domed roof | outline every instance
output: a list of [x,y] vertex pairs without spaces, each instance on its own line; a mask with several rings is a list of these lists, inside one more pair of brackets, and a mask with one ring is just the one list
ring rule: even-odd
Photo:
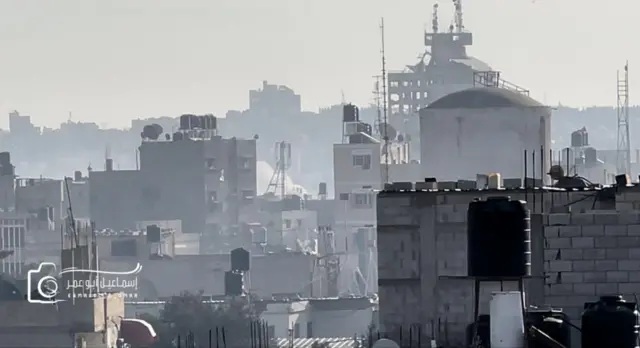
[[426,107],[428,109],[455,109],[459,108],[466,109],[477,108],[524,107],[544,107],[544,105],[524,94],[514,91],[502,88],[484,87],[475,87],[449,94],[435,101]]

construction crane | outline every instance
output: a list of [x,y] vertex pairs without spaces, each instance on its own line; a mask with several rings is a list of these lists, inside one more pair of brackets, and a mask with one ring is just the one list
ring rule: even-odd
[[629,119],[629,88],[628,61],[624,67],[624,74],[621,78],[619,71],[617,74],[617,145],[616,161],[618,174],[625,174],[630,175],[631,164],[630,161],[630,142]]

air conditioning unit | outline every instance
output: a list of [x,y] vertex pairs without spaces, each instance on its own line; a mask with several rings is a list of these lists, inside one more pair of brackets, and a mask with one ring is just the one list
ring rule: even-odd
[[359,133],[358,132],[358,128],[359,122],[346,122],[345,125],[345,135],[347,136],[351,135]]

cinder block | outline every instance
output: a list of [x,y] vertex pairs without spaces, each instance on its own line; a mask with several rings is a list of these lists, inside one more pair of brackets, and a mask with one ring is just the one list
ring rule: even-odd
[[613,248],[611,249],[606,249],[606,259],[611,260],[624,260],[629,259],[629,254],[628,249],[624,248]]
[[636,211],[627,210],[625,211],[620,211],[618,220],[620,224],[625,225],[629,225],[636,224],[640,223],[640,212]]
[[549,271],[554,272],[568,272],[572,271],[572,262],[570,261],[558,260],[552,260],[554,261],[549,261]]
[[640,225],[636,224],[632,224],[634,225],[629,225],[627,226],[627,230],[628,236],[639,237],[640,237]]
[[619,293],[618,284],[616,283],[597,283],[599,284],[595,284],[596,288],[596,295],[601,296],[612,295],[616,295]]
[[571,244],[573,248],[593,248],[594,246],[594,238],[592,237],[575,237],[571,238]]
[[572,269],[577,272],[594,271],[595,269],[595,261],[589,260],[586,261],[584,260],[580,261],[573,261]]
[[600,237],[605,235],[604,226],[605,225],[584,225],[586,226],[581,226],[581,230],[582,236],[587,237]]
[[616,203],[615,205],[616,211],[622,212],[627,211],[633,211],[634,207],[633,203],[631,202],[618,201],[616,198]]
[[572,295],[573,293],[573,284],[553,284],[549,286],[548,285],[546,293],[553,296],[556,295]]
[[583,277],[585,283],[602,283],[607,281],[606,272],[584,272]]
[[630,248],[627,250],[628,254],[628,258],[634,260],[632,259],[636,259],[640,260],[640,248]]
[[615,210],[611,212],[599,212],[595,214],[594,220],[594,224],[609,225],[616,225],[619,223],[618,214]]
[[627,226],[625,225],[605,225],[605,236],[627,236]]
[[622,283],[618,284],[618,289],[620,294],[627,295],[634,295],[640,293],[640,283],[636,282],[632,283]]
[[560,258],[562,260],[582,260],[583,258],[583,249],[579,249],[574,248],[570,249],[561,249]]
[[618,261],[614,260],[597,260],[599,261],[595,261],[595,270],[598,271],[614,271],[619,270],[618,265]]
[[594,284],[587,283],[584,283],[580,284],[574,284],[574,293],[578,294],[579,295],[595,295],[596,293],[596,285]]
[[624,196],[625,194],[624,201],[631,202],[639,202],[640,200],[640,192],[626,192],[625,191]]
[[549,225],[552,226],[562,226],[569,225],[570,223],[570,214],[562,213],[557,213],[555,214],[549,214]]
[[558,226],[558,233],[559,237],[580,237],[582,234],[580,226],[575,225],[572,225],[568,226]]
[[586,212],[588,213],[575,213],[571,214],[570,219],[572,225],[590,225],[594,224],[594,214],[590,212]]
[[640,272],[630,272],[629,277],[629,281],[632,282],[640,282]]
[[623,271],[640,271],[640,260],[622,260],[618,261],[618,270]]
[[618,239],[615,237],[595,237],[594,240],[594,246],[597,248],[614,248],[618,246]]
[[562,253],[559,251],[562,249],[545,249],[544,252],[544,259],[545,261],[556,260],[561,260],[562,258]]
[[606,257],[606,253],[605,249],[587,249],[583,250],[583,259],[586,260],[604,260]]
[[615,283],[628,282],[629,278],[629,272],[621,271],[609,271],[607,272],[606,273],[606,282],[613,283]]
[[583,273],[579,272],[561,272],[560,274],[561,282],[564,283],[582,283],[583,281]]
[[560,226],[545,226],[544,229],[544,237],[549,238],[558,238],[559,236],[559,229],[562,227]]
[[619,246],[624,247],[632,248],[633,247],[640,247],[640,237],[617,237],[618,241],[617,242]]
[[548,238],[547,241],[547,248],[558,249],[571,248],[571,238]]

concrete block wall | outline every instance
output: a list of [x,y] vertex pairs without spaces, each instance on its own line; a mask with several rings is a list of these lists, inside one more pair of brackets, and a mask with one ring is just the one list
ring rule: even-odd
[[640,291],[640,211],[626,210],[628,211],[597,211],[569,214],[548,214],[544,234],[546,247],[544,252],[545,286],[545,300],[547,304],[564,308],[574,321],[579,321],[584,302],[596,300],[599,296],[620,294],[631,301]]
[[[542,189],[526,192],[522,190],[474,191],[449,190],[445,191],[383,192],[378,196],[377,209],[379,274],[380,320],[381,328],[387,331],[394,330],[399,326],[423,324],[423,332],[434,332],[440,341],[454,344],[457,340],[464,339],[464,330],[473,319],[473,281],[463,278],[467,273],[467,262],[466,219],[468,204],[475,198],[485,199],[491,196],[509,196],[514,199],[526,200],[532,212],[532,272],[535,277],[525,282],[526,302],[534,305],[553,304],[572,296],[569,310],[574,317],[587,295],[577,295],[566,290],[562,297],[548,294],[551,285],[545,283],[549,253],[546,249],[564,249],[565,261],[572,257],[608,257],[590,249],[596,248],[596,240],[582,234],[582,226],[588,234],[599,225],[615,225],[604,214],[596,217],[594,213],[584,214],[594,207],[600,208],[602,203],[589,198],[595,196],[593,191],[547,191]],[[492,292],[503,290],[516,290],[516,283],[482,283],[480,298],[480,313],[488,313],[488,303]],[[561,237],[559,231],[554,238],[554,229],[549,229],[549,237],[544,227],[552,222],[554,228],[564,225],[570,226],[572,222],[581,229],[576,233],[577,227],[567,228]],[[617,222],[625,221],[630,224],[639,223],[633,210],[627,214],[619,214]],[[546,214],[552,211],[571,211],[575,214]],[[589,267],[590,262],[576,263],[576,267]],[[568,267],[562,263],[554,263],[554,267]],[[625,237],[630,237],[628,231],[633,228],[627,227]],[[416,247],[421,251],[414,259]],[[573,238],[564,236],[574,232]],[[569,277],[577,275],[570,273],[563,276]],[[555,292],[562,287],[553,287]],[[585,292],[577,285],[578,291]],[[589,259],[576,261],[594,261]]]

